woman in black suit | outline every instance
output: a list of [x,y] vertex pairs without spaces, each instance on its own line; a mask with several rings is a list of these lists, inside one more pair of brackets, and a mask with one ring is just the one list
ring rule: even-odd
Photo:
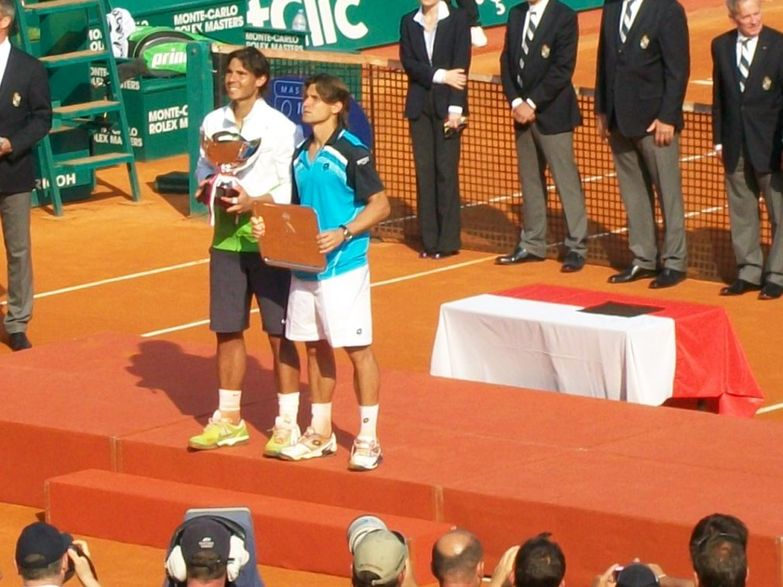
[[460,248],[460,203],[458,169],[460,150],[460,136],[458,130],[463,119],[468,113],[466,85],[470,58],[470,28],[467,15],[463,10],[451,8],[444,0],[420,0],[420,8],[402,17],[400,34],[400,58],[409,80],[404,114],[409,120],[417,180],[417,204],[423,249],[420,256],[428,258],[439,258],[456,254]]

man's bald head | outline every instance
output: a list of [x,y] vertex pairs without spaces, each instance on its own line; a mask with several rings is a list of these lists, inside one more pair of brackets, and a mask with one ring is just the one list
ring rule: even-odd
[[454,529],[445,534],[434,543],[432,554],[432,571],[442,587],[456,587],[460,586],[470,587],[480,585],[483,574],[483,549],[477,537],[469,531],[462,529]]

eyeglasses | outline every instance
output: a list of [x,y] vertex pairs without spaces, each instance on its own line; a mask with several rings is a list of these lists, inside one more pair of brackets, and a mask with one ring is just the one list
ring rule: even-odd
[[712,540],[724,539],[738,544],[742,544],[740,537],[735,534],[723,532],[709,532],[700,538],[695,544],[696,550],[701,553],[706,543]]

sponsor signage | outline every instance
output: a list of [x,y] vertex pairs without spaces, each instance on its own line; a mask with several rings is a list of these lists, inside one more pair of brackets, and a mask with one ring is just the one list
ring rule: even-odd
[[[420,3],[416,0],[250,0],[248,7],[248,21],[259,28],[290,29],[297,13],[303,9],[309,31],[309,43],[312,48],[345,49],[354,50],[399,42],[399,24],[403,15],[417,8]],[[510,7],[520,4],[520,0],[476,0],[483,27],[506,23]],[[568,5],[577,10],[599,7],[603,4],[602,0],[565,0]]]
[[[269,104],[281,112],[293,122],[302,128],[304,137],[312,133],[310,127],[302,122],[301,117],[304,92],[304,79],[300,76],[283,76],[272,79],[270,94],[267,98]],[[366,115],[361,107],[352,97],[349,106],[348,129],[367,145],[373,145],[372,127]]]
[[[402,16],[418,7],[418,0],[238,0],[223,3],[161,0],[124,0],[123,5],[140,25],[168,26],[179,30],[201,34],[219,41],[238,44],[245,42],[254,46],[297,50],[300,45],[285,37],[299,34],[294,29],[294,19],[300,11],[304,14],[309,32],[307,47],[335,50],[356,50],[399,42],[399,24]],[[482,25],[487,26],[505,24],[510,9],[522,0],[477,0]],[[602,6],[603,0],[564,0],[568,5],[577,10],[585,10]],[[97,45],[102,42],[97,34],[91,32],[91,43]],[[259,29],[271,31],[262,34]]]
[[[164,0],[156,2],[152,0],[123,0],[122,7],[128,10],[138,25],[170,27],[184,32],[200,34],[218,41],[238,44],[243,42],[243,30],[247,23],[247,0],[238,0],[216,3],[211,1],[191,2]],[[90,32],[90,41],[96,44],[101,42],[100,33]]]
[[245,45],[252,46],[261,49],[271,49],[295,51],[301,51],[305,49],[307,33],[295,31],[286,31],[271,29],[262,29],[249,27],[245,29]]

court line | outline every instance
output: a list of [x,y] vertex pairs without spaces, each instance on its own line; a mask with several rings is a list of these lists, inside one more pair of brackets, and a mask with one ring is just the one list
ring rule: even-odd
[[[75,292],[138,278],[205,264],[209,262],[208,258],[198,260],[105,279],[35,294],[33,299],[40,299],[56,295]],[[684,214],[686,218],[693,218],[705,214],[715,213],[725,208],[727,205],[707,208]],[[626,233],[627,227],[621,227],[616,229],[588,236],[588,240]],[[591,183],[616,176],[614,171],[606,174],[597,176],[590,176],[583,179],[583,183]],[[690,162],[716,156],[715,152],[681,158],[682,162]],[[493,203],[504,200],[521,197],[521,192],[514,192],[513,194],[491,198],[488,203]],[[380,224],[386,224],[416,218],[412,216],[386,221]],[[464,264],[457,264],[431,271],[435,272],[465,266]],[[485,203],[475,203],[461,206],[467,208],[487,204]],[[7,306],[7,300],[1,300],[0,306]],[[563,243],[552,243],[549,247],[559,246]],[[554,190],[556,186],[550,185],[547,190]],[[398,278],[402,280],[407,278]]]
[[[515,191],[510,194],[495,196],[490,198],[485,202],[474,202],[460,205],[461,210],[521,198],[522,196],[522,191]],[[717,156],[716,152],[714,150],[698,155],[693,155],[679,158],[681,163],[689,163]],[[583,184],[599,182],[608,179],[616,177],[616,172],[608,172],[604,174],[585,177],[581,180]],[[401,222],[411,221],[418,217],[414,214],[382,221],[379,226],[395,225]],[[720,208],[713,207],[704,209],[693,213],[686,214],[686,218],[690,218],[705,213],[710,213]],[[618,229],[589,237],[604,236],[626,232],[627,229]],[[551,192],[556,191],[556,187],[553,183],[547,185],[547,191]]]
[[783,409],[783,403],[777,403],[771,405],[760,408],[757,410],[756,415],[760,415],[773,412],[778,410]]
[[[425,271],[410,274],[377,282],[371,283],[371,288],[382,287],[433,275],[478,264],[495,258],[495,255],[490,256],[445,266]],[[205,319],[188,323],[157,330],[141,334],[142,338],[149,338],[202,326],[209,324],[209,320]],[[252,308],[250,314],[256,314],[259,312],[258,308]]]
[[[208,258],[159,268],[105,279],[82,284],[34,294],[34,299],[39,299],[61,294],[74,292],[101,286],[158,274],[205,264],[209,262]],[[7,300],[2,300],[0,305],[7,305]]]
[[444,272],[462,268],[474,265],[494,259],[497,255],[493,255],[451,265],[445,266],[430,270],[390,279],[378,282],[372,283],[370,287],[379,287],[403,282]]
[[[198,260],[124,275],[34,294],[34,299],[40,299],[56,295],[75,292],[111,284],[201,265],[209,263],[208,257]],[[482,259],[452,265],[424,272],[380,282],[371,286],[385,285],[467,266],[484,261],[494,257],[487,257]],[[722,210],[727,205],[707,208],[684,214],[686,218],[692,218],[700,215],[713,213]],[[588,236],[589,239],[603,238],[607,236],[626,233],[628,227],[621,227],[613,230]],[[690,162],[716,156],[714,151],[708,153],[681,158],[681,162]],[[590,183],[613,177],[617,174],[610,172],[603,175],[587,177],[583,179],[583,183]],[[521,197],[521,192],[514,192],[513,194],[491,198],[490,203]],[[390,221],[384,221],[381,225],[416,218],[412,215]],[[463,205],[463,209],[487,204],[482,202]],[[563,243],[552,243],[548,248],[559,246]],[[7,300],[1,300],[0,306],[7,306]],[[166,329],[164,332],[176,331],[180,327],[171,327],[175,330]],[[551,191],[556,189],[554,185],[549,185],[547,189]],[[196,326],[203,325],[203,320],[192,324]],[[184,325],[182,330],[193,326]]]
[[[209,319],[206,319],[161,329],[141,334],[141,337],[148,338],[157,336],[198,327],[208,325],[209,323]],[[250,312],[252,314],[260,312],[257,308],[253,308]]]

